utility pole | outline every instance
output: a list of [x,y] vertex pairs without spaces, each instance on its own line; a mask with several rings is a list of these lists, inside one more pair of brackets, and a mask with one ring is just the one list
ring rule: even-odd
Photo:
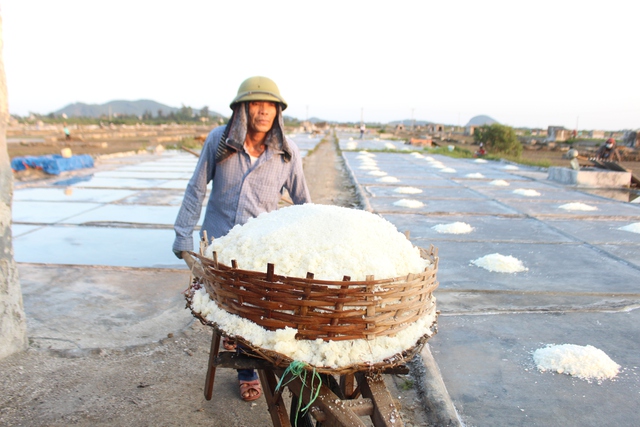
[[411,129],[413,133],[415,126],[414,112],[414,108],[412,108],[411,111],[412,112],[411,117],[412,121],[412,125]]

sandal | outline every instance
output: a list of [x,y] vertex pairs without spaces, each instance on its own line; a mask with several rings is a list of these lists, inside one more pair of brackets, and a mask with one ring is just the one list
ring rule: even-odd
[[261,380],[257,379],[252,381],[240,381],[240,392],[241,398],[245,401],[253,401],[258,399],[261,397],[262,393],[260,381]]
[[228,351],[235,351],[237,347],[237,345],[235,339],[228,337],[223,337],[223,348]]

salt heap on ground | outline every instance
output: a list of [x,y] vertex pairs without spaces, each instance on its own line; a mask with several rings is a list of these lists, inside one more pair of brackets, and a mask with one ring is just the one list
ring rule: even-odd
[[471,261],[472,264],[492,272],[513,273],[520,272],[529,270],[527,269],[520,260],[512,256],[505,256],[498,253],[494,253]]
[[543,372],[549,370],[567,374],[586,380],[594,379],[598,380],[609,379],[616,377],[621,367],[608,357],[605,352],[590,345],[584,346],[569,344],[561,345],[550,345],[544,348],[539,349],[534,352],[533,357],[538,369]]
[[365,211],[326,205],[305,204],[283,208],[251,219],[246,224],[235,226],[226,236],[214,240],[205,253],[210,258],[215,250],[219,261],[226,265],[231,265],[231,260],[236,260],[240,269],[265,272],[268,263],[275,264],[275,274],[305,278],[307,272],[314,273],[315,279],[340,281],[345,275],[354,280],[366,280],[366,275],[374,275],[376,280],[404,276],[410,273],[421,273],[429,264],[428,260],[421,258],[419,250],[391,223],[380,216]]

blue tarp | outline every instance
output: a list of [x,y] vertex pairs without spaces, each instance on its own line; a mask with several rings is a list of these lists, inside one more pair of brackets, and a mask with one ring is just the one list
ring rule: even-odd
[[47,155],[43,156],[33,156],[17,157],[11,160],[11,166],[14,171],[20,171],[28,168],[41,169],[48,174],[57,175],[64,171],[86,168],[90,168],[94,166],[93,158],[89,155],[76,155],[66,158],[60,155]]

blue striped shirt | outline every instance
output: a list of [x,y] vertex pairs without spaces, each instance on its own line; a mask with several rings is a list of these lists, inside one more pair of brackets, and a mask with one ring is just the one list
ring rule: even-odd
[[227,234],[234,225],[247,223],[248,219],[277,209],[283,189],[287,189],[295,205],[311,202],[303,172],[301,155],[295,143],[287,138],[291,156],[290,161],[285,161],[283,153],[279,148],[268,145],[263,153],[252,166],[249,154],[241,150],[217,164],[215,162],[215,154],[225,126],[220,126],[210,132],[205,142],[193,175],[189,182],[174,226],[176,237],[173,246],[173,251],[193,251],[193,231],[199,219],[208,183],[213,182],[200,235],[206,230],[209,238],[218,238]]

